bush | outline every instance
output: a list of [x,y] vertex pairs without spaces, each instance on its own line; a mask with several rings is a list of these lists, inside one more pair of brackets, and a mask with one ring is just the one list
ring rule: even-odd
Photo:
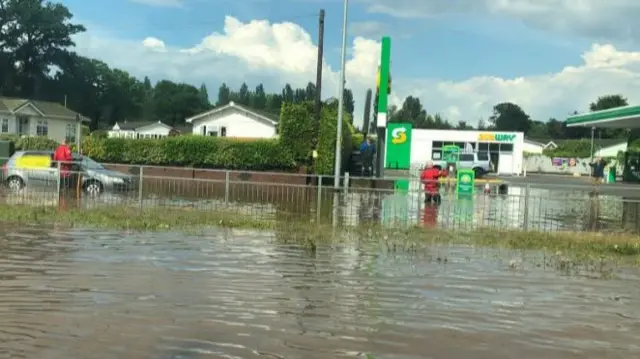
[[297,167],[292,153],[277,140],[269,139],[263,139],[252,141],[237,140],[230,138],[219,138],[200,136],[179,136],[160,139],[126,139],[112,138],[104,139],[92,137],[85,138],[83,142],[83,153],[99,162],[147,165],[181,166],[205,168],[247,170],[292,170]]
[[[555,149],[544,149],[543,154],[549,157],[578,158],[587,158],[591,156],[591,140],[569,140],[562,143]],[[594,152],[599,151],[599,146],[594,146]]]
[[[324,175],[333,175],[334,171],[335,155],[337,120],[337,105],[325,105],[322,110],[317,149],[318,153],[315,169],[317,174]],[[349,115],[345,113],[343,121],[342,138],[342,169],[345,168],[352,150],[352,136],[354,129],[351,123],[351,119]]]
[[359,151],[360,149],[361,144],[364,142],[364,134],[362,133],[354,133],[352,136],[352,150],[355,151]]
[[314,115],[314,102],[294,103],[284,103],[281,109],[279,125],[279,134],[282,145],[290,149],[296,161],[300,164],[308,164],[313,147],[314,138],[318,130],[318,125]]
[[16,135],[0,135],[0,140],[5,141],[10,141],[14,142],[15,148],[16,151],[29,150],[54,150],[58,146],[58,142],[46,137],[39,136],[23,137]]

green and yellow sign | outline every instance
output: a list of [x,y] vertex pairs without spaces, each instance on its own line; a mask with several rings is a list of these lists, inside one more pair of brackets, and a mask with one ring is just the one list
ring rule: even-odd
[[411,143],[412,125],[409,123],[389,123],[387,127],[385,169],[409,169],[411,160]]
[[475,173],[473,170],[465,169],[458,169],[457,172],[457,176],[456,191],[458,198],[463,197],[467,198],[472,197],[475,191]]
[[483,142],[500,142],[507,143],[514,142],[515,140],[516,135],[514,134],[492,133],[480,133],[478,136],[478,141]]

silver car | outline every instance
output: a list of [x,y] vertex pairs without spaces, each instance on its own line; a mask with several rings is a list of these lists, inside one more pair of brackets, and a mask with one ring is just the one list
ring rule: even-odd
[[[11,157],[3,167],[3,178],[10,190],[18,191],[25,187],[48,187],[57,184],[59,175],[56,163],[52,161],[47,161],[52,164],[48,166],[44,163],[38,163],[42,157],[53,157],[53,151],[18,151]],[[99,163],[86,156],[74,156],[74,161],[81,176],[81,185],[84,192],[89,195],[98,195],[106,191],[125,192],[137,189],[137,184],[134,176],[120,172],[109,170]],[[29,166],[18,166],[18,161],[30,158]]]

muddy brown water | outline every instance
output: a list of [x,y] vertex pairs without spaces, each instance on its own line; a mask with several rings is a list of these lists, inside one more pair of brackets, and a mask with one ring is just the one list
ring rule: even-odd
[[369,352],[377,358],[399,359],[418,358],[511,358],[528,359],[551,358],[631,358],[640,356],[637,334],[640,329],[640,273],[637,269],[613,267],[615,279],[593,279],[597,273],[581,271],[571,274],[546,266],[545,259],[537,252],[510,252],[468,247],[421,247],[391,252],[377,242],[316,247],[315,253],[288,243],[269,233],[212,229],[198,236],[181,233],[134,233],[60,229],[6,228],[0,230],[0,358],[131,358],[184,359],[207,358],[358,358]]

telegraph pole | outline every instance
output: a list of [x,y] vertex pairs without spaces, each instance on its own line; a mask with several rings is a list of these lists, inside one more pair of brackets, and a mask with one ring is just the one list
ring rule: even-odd
[[320,123],[322,96],[321,98],[323,63],[324,32],[325,10],[321,9],[319,13],[319,26],[318,39],[317,60],[316,83],[316,90],[315,109],[316,121]]
[[365,139],[365,140],[369,133],[370,121],[370,116],[372,101],[372,90],[368,89],[366,93],[364,112],[363,121],[363,131]]

